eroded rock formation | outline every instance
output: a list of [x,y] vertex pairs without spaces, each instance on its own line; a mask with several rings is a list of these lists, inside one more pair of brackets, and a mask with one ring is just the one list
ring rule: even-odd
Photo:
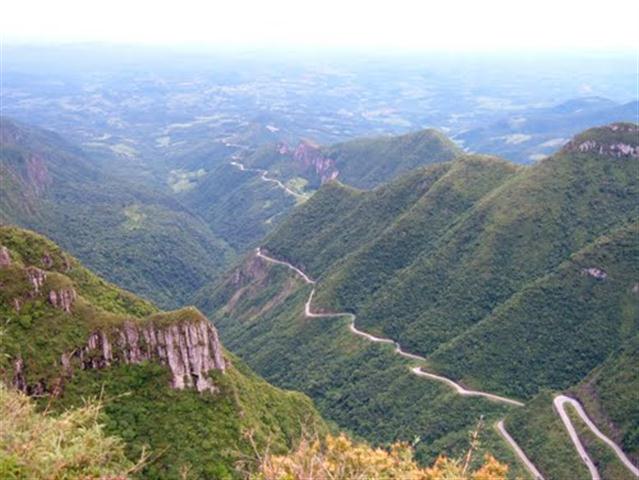
[[601,280],[605,280],[608,276],[606,272],[603,270],[596,267],[589,267],[591,268],[587,268],[583,269],[583,273],[594,278]]
[[46,272],[36,267],[30,266],[25,269],[28,280],[36,294],[40,291],[46,279]]
[[67,313],[71,313],[71,308],[76,299],[77,295],[75,289],[71,288],[60,288],[62,289],[54,290],[50,290],[48,297],[49,302],[55,307],[61,309]]
[[[85,346],[75,353],[84,369],[103,369],[114,363],[138,364],[147,361],[157,361],[168,366],[171,372],[171,387],[177,389],[194,388],[199,392],[216,390],[215,386],[208,377],[208,373],[213,370],[224,371],[226,367],[222,352],[222,348],[215,328],[205,319],[196,321],[186,322],[160,327],[150,322],[142,326],[131,322],[126,322],[120,327],[107,334],[103,331],[97,331],[91,334]],[[70,365],[69,358],[62,356],[62,366],[68,369]]]
[[301,141],[295,148],[291,148],[285,143],[281,143],[277,145],[277,150],[280,155],[290,155],[300,166],[303,170],[312,172],[319,177],[322,184],[334,179],[338,177],[339,172],[336,166],[335,161],[325,156],[319,146],[308,141]]
[[[600,130],[608,130],[616,133],[612,134],[617,136],[617,140],[603,142],[595,138],[590,138],[586,139],[582,136],[578,136],[565,145],[563,150],[569,152],[577,152],[581,153],[590,152],[620,158],[626,157],[639,158],[639,145],[636,144],[636,135],[639,135],[639,127],[631,124],[614,124],[598,128]],[[628,134],[635,136],[634,143],[628,143],[619,139],[627,139],[632,142],[632,138]]]

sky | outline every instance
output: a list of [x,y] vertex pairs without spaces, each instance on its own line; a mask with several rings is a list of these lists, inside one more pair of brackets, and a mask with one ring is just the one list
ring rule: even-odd
[[97,42],[155,45],[191,45],[268,47],[433,50],[603,49],[639,49],[639,2],[635,0],[507,0],[389,0],[385,1],[369,0],[187,0],[168,1],[158,0],[18,0],[3,3],[0,30],[4,44],[27,43]]

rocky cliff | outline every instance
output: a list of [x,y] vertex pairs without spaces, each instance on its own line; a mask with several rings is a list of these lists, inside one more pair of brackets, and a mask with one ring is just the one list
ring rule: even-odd
[[[71,267],[65,256],[58,271],[43,269],[54,267],[53,257],[47,252],[33,257],[43,268],[24,264],[19,255],[14,255],[6,246],[0,245],[0,295],[3,308],[25,328],[38,326],[33,324],[33,308],[48,310],[47,323],[73,326],[86,332],[86,341],[82,343],[75,338],[72,343],[57,346],[57,374],[44,377],[34,372],[32,359],[28,351],[20,350],[7,354],[11,365],[10,382],[18,389],[32,395],[52,394],[60,396],[66,381],[72,377],[75,369],[101,369],[120,364],[140,364],[144,362],[156,362],[166,366],[171,373],[170,386],[175,389],[193,388],[199,392],[215,392],[217,388],[208,375],[213,370],[224,372],[226,365],[217,332],[207,318],[194,308],[186,308],[172,312],[158,313],[141,318],[108,314],[82,296],[83,290],[67,273]],[[54,337],[62,334],[56,329]]]
[[[175,389],[195,388],[198,392],[209,391],[213,392],[217,389],[207,375],[212,370],[224,371],[226,367],[222,353],[222,349],[216,330],[208,320],[193,309],[189,309],[196,318],[186,322],[164,326],[159,326],[152,322],[141,325],[131,322],[127,322],[107,333],[103,330],[92,332],[85,345],[76,351],[72,356],[78,358],[83,369],[96,369],[105,368],[115,363],[138,364],[147,361],[156,361],[168,366],[171,372],[171,387]],[[68,354],[63,354],[61,361],[66,370],[70,368],[72,357]]]
[[300,166],[303,171],[317,175],[322,184],[337,178],[339,173],[334,160],[325,156],[320,146],[308,141],[301,141],[295,148],[291,148],[284,143],[278,144],[277,151],[282,155],[290,155],[293,159]]
[[625,123],[616,123],[609,125],[592,129],[583,134],[577,136],[567,144],[562,151],[566,152],[581,153],[591,152],[596,154],[610,156],[620,158],[626,157],[633,158],[639,158],[639,147],[636,143],[639,136],[639,126],[635,124]]

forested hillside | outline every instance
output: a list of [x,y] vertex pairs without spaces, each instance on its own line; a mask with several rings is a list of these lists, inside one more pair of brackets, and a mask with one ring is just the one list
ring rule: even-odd
[[243,159],[247,166],[267,169],[274,175],[287,180],[300,177],[313,189],[329,180],[338,179],[344,183],[359,188],[371,188],[392,179],[417,167],[451,160],[462,152],[454,143],[436,130],[428,129],[402,135],[388,136],[366,137],[326,146],[318,145],[310,141],[302,141],[296,147],[281,143],[260,148]]
[[174,307],[184,303],[193,290],[212,280],[226,268],[235,252],[228,244],[212,233],[208,226],[172,198],[142,185],[130,183],[125,179],[113,177],[98,168],[83,152],[54,133],[22,124],[3,117],[0,123],[0,221],[36,229],[49,235],[102,275],[124,287],[166,306]]
[[[313,311],[355,312],[357,329],[400,342],[402,350],[426,356],[426,370],[446,374],[465,385],[531,403],[524,411],[475,398],[458,397],[447,387],[414,377],[389,346],[371,344],[349,332],[347,318],[304,318],[303,311],[311,288],[292,278],[290,271],[251,256],[221,284],[201,290],[197,303],[214,318],[226,342],[254,368],[276,384],[300,389],[313,397],[325,416],[374,441],[388,441],[398,437],[419,436],[447,451],[454,451],[456,439],[479,414],[493,422],[509,409],[514,418],[542,419],[533,412],[546,412],[556,425],[548,391],[570,390],[617,353],[637,331],[637,223],[639,188],[637,181],[638,126],[630,124],[615,124],[581,133],[554,156],[527,168],[489,157],[469,156],[418,170],[371,191],[361,191],[330,181],[265,240],[263,248],[271,257],[290,262],[317,281]],[[572,456],[565,469],[579,468],[579,460],[564,432],[557,432],[563,439],[558,441]],[[631,438],[633,426],[616,418],[616,438]],[[418,459],[432,460],[433,449],[417,445]],[[569,478],[543,463],[540,467],[552,478]],[[507,425],[518,440],[523,424],[508,420]],[[488,434],[487,443],[499,454],[508,456]],[[632,390],[625,385],[623,399],[631,405]],[[637,447],[625,440],[631,455]]]
[[[286,143],[268,144],[252,149],[241,149],[229,158],[228,163],[214,167],[195,182],[192,188],[177,197],[202,218],[214,232],[235,248],[242,249],[255,244],[282,222],[296,205],[300,204],[322,184],[335,178],[353,187],[369,188],[397,177],[412,169],[430,164],[448,161],[461,153],[455,145],[440,133],[433,130],[425,130],[404,135],[363,138],[328,146],[321,146],[309,141],[302,141],[296,146],[290,146]],[[269,178],[283,182],[279,186],[273,181],[264,181],[262,176],[266,171]]]
[[[32,232],[10,227],[0,227],[0,312],[3,319],[0,348],[0,381],[36,398],[40,409],[59,414],[71,406],[81,408],[86,397],[100,397],[103,403],[103,433],[121,438],[112,446],[125,452],[128,463],[114,449],[112,462],[103,461],[104,473],[111,464],[115,472],[134,465],[146,451],[144,467],[139,472],[141,478],[176,479],[240,478],[237,462],[256,464],[258,452],[286,453],[305,432],[323,433],[326,428],[309,399],[302,394],[280,390],[268,384],[222,347],[214,327],[197,309],[191,307],[169,312],[159,312],[153,305],[102,280],[53,243]],[[21,465],[26,457],[19,456],[0,460],[2,472],[34,472],[33,465]],[[108,440],[100,434],[93,437],[96,443],[85,446],[97,453]],[[60,450],[61,457],[71,462],[72,451]],[[35,418],[44,432],[48,420]],[[78,478],[68,471],[67,476],[55,478]],[[80,435],[70,431],[63,435]]]

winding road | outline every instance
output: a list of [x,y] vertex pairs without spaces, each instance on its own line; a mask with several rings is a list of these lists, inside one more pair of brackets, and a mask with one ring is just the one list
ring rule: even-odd
[[570,436],[573,443],[580,456],[588,468],[593,480],[600,480],[600,475],[594,463],[587,453],[577,434],[575,429],[567,413],[565,408],[567,404],[573,407],[579,416],[592,432],[596,436],[610,447],[615,453],[624,466],[634,475],[639,479],[639,470],[630,460],[617,444],[601,432],[588,416],[580,403],[573,399],[564,395],[558,395],[553,399],[553,404]]
[[[600,475],[593,461],[583,446],[565,409],[566,404],[571,405],[580,417],[594,434],[611,448],[623,464],[631,473],[639,478],[639,470],[632,463],[619,446],[601,432],[587,415],[578,401],[564,395],[558,395],[553,399],[553,404],[563,423],[580,457],[587,467],[593,480],[601,480]],[[305,304],[304,312],[306,317],[313,318],[329,318],[346,317],[350,319],[349,328],[351,332],[372,342],[393,345],[397,354],[408,359],[426,362],[424,357],[404,351],[398,343],[391,339],[374,336],[356,328],[355,324],[356,316],[347,312],[329,313],[313,312],[311,304],[315,293],[315,287],[313,287]],[[459,395],[484,397],[492,401],[499,402],[521,407],[525,404],[513,399],[481,391],[467,389],[449,378],[424,371],[419,365],[409,369],[414,375],[443,383],[454,389]],[[495,427],[504,440],[509,444],[522,463],[535,480],[544,480],[543,476],[508,432],[505,427],[503,419],[496,423]],[[267,262],[284,266],[293,271],[307,284],[315,286],[316,282],[300,269],[289,263],[269,256],[258,247],[255,254]]]
[[248,168],[244,166],[241,162],[237,161],[238,157],[232,157],[236,158],[230,162],[231,165],[237,168],[241,171],[252,172],[259,173],[262,181],[272,183],[283,190],[287,194],[299,199],[306,199],[306,196],[292,190],[279,180],[268,176],[268,171],[263,169],[252,168]]

